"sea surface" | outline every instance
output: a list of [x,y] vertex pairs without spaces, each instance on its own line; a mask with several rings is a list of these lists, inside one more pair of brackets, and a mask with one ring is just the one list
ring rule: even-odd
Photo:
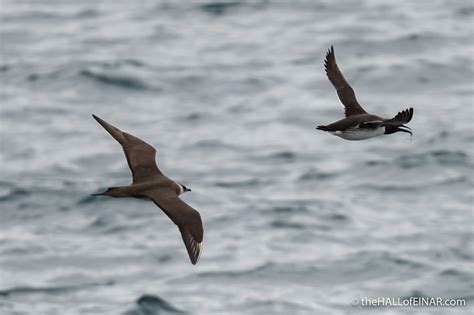
[[[472,314],[474,302],[474,121],[474,7],[471,1],[157,1],[32,1],[0,0],[1,89],[0,108],[0,314],[104,314],[119,315],[199,314]],[[176,226],[151,201],[90,196],[110,186],[127,185],[132,178],[120,146],[90,117],[93,113],[157,147],[157,164],[166,174],[193,189],[181,197],[201,213],[205,228],[203,253],[197,266],[191,264]],[[314,128],[342,118],[343,109],[322,67],[326,50],[333,44],[339,66],[366,110],[388,118],[410,106],[414,107],[413,134],[399,133],[363,141],[346,141]],[[361,307],[362,298],[440,297],[466,300],[466,307]]]

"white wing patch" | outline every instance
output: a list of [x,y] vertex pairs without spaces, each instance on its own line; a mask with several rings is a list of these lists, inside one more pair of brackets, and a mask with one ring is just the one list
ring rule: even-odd
[[195,264],[197,263],[201,255],[202,251],[202,242],[198,243],[192,236],[190,232],[185,228],[180,228],[182,235],[183,240],[185,244],[187,251],[192,263]]

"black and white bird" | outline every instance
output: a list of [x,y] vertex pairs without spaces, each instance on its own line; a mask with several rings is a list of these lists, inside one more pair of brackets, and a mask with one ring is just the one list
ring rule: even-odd
[[130,197],[150,199],[178,226],[180,232],[192,264],[196,264],[200,256],[202,250],[203,232],[203,225],[199,212],[192,208],[178,197],[183,193],[191,190],[182,184],[171,179],[164,175],[157,166],[155,160],[156,151],[153,147],[142,140],[113,126],[95,115],[93,115],[96,121],[116,140],[120,143],[122,147],[133,177],[133,183],[127,186],[115,187],[109,188],[104,192],[93,195],[105,195],[113,197]]
[[331,46],[326,55],[325,62],[325,68],[327,76],[335,88],[341,102],[345,108],[345,118],[330,124],[317,126],[316,129],[330,132],[332,134],[347,140],[364,140],[386,134],[392,134],[400,131],[412,134],[411,129],[404,125],[412,119],[414,110],[411,108],[401,111],[393,118],[387,119],[367,113],[361,106],[356,99],[354,91],[345,79],[338,67],[336,61],[333,47]]

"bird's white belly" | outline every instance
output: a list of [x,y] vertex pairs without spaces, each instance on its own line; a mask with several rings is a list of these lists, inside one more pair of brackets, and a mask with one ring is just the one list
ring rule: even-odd
[[374,129],[360,128],[354,128],[343,131],[335,131],[331,132],[333,135],[338,136],[344,139],[349,140],[363,140],[379,136],[384,134],[385,130],[385,127],[379,127]]

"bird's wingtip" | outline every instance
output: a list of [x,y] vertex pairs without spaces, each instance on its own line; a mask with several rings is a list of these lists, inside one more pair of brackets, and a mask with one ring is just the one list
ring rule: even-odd
[[329,59],[335,58],[334,48],[332,44],[329,49],[328,49],[326,53],[326,57],[325,61],[326,63],[330,60]]
[[97,116],[94,114],[92,114],[92,117],[98,122],[100,122],[101,119]]

